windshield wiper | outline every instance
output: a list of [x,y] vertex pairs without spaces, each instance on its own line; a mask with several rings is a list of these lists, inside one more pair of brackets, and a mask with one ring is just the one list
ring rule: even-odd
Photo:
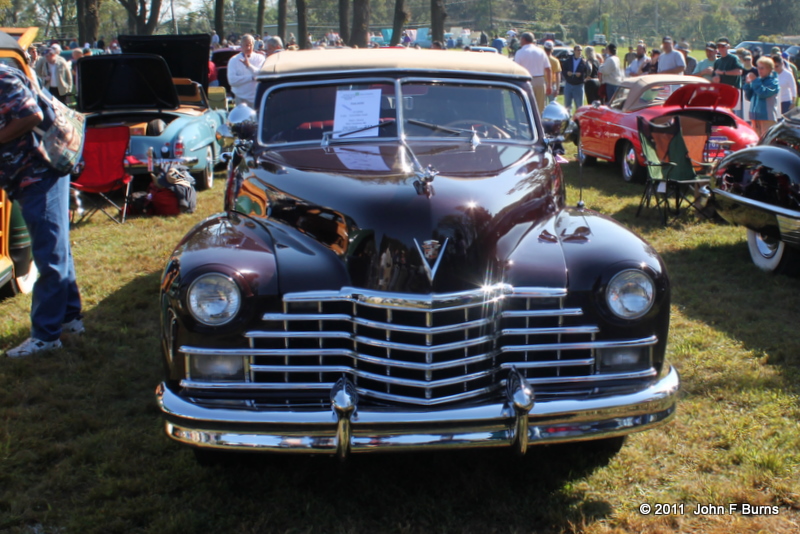
[[411,124],[428,128],[434,131],[441,131],[452,134],[457,135],[464,133],[472,134],[469,140],[473,150],[482,143],[481,142],[480,137],[475,129],[467,129],[447,127],[414,119],[406,119],[407,122]]
[[396,119],[389,119],[379,123],[350,130],[324,132],[321,144],[322,147],[327,147],[330,143],[334,135],[338,135],[337,139],[375,128],[380,128],[390,124],[394,124]]
[[472,133],[472,130],[463,129],[459,128],[454,128],[448,127],[414,119],[405,119],[410,124],[421,126],[430,129],[434,131],[440,131],[456,135],[456,134],[467,133]]

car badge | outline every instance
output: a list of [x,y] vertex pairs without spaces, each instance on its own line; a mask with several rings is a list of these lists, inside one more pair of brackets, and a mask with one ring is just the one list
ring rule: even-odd
[[430,282],[432,283],[439,266],[449,239],[448,237],[443,244],[436,240],[428,240],[423,242],[422,247],[415,238],[414,242],[420,255],[423,260],[422,264]]

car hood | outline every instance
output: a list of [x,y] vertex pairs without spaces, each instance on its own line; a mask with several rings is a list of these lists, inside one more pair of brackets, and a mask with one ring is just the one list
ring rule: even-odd
[[126,109],[177,109],[179,105],[178,96],[170,72],[164,59],[156,55],[144,54],[113,54],[111,55],[93,56],[82,58],[77,62],[78,82],[78,110],[85,113]]
[[154,54],[163,57],[166,61],[172,76],[176,78],[188,78],[201,84],[204,88],[208,88],[208,67],[210,44],[210,36],[206,34],[194,34],[190,35],[154,35],[150,36],[120,35],[118,40],[124,53]]
[[286,290],[315,283],[312,271],[319,266],[299,252],[306,240],[286,229],[287,225],[335,254],[339,261],[332,261],[330,253],[322,253],[348,274],[344,284],[368,289],[406,293],[445,293],[465,290],[509,279],[504,273],[515,260],[526,266],[526,272],[536,272],[538,285],[561,288],[566,286],[565,262],[554,218],[563,199],[560,171],[549,153],[533,147],[483,144],[474,151],[465,146],[449,144],[417,146],[410,144],[423,168],[429,165],[437,172],[427,188],[418,174],[414,172],[406,149],[401,145],[364,145],[279,149],[262,154],[257,168],[242,184],[236,203],[239,212],[284,223],[274,235],[282,280]]
[[706,84],[694,83],[685,85],[681,87],[669,96],[663,105],[664,107],[675,106],[684,108],[688,107],[733,108],[737,104],[739,97],[739,90],[728,85],[717,83]]

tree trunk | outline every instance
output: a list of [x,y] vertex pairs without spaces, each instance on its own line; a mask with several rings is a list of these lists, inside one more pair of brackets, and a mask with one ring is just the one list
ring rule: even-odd
[[92,47],[98,39],[99,23],[99,18],[100,0],[84,0],[86,4],[84,14],[84,22],[83,29],[85,33],[81,38],[79,44],[88,42]]
[[298,30],[297,40],[300,49],[305,49],[310,48],[310,44],[308,38],[307,13],[307,4],[306,0],[296,0],[296,6]]
[[287,18],[288,0],[278,0],[277,25],[278,36],[284,41],[284,44],[286,44],[286,32]]
[[410,18],[410,15],[406,9],[405,4],[405,0],[396,0],[395,4],[392,31],[392,35],[390,41],[390,46],[397,46],[400,42],[403,28]]
[[264,26],[265,8],[265,0],[258,0],[257,10],[256,29],[256,34],[263,37]]
[[435,39],[444,43],[444,25],[447,14],[444,0],[431,0],[431,34],[430,38],[432,43]]
[[351,38],[349,44],[354,47],[367,48],[370,16],[370,4],[369,0],[353,0],[353,21]]
[[76,0],[76,19],[78,31],[77,40],[80,44],[86,42],[85,19],[86,7],[86,0]]
[[350,15],[350,4],[349,0],[339,0],[338,6],[339,22],[339,35],[344,43],[348,43],[350,40],[350,29],[349,25]]
[[162,0],[150,0],[149,10],[147,0],[117,0],[125,8],[128,15],[128,26],[130,32],[139,35],[152,35],[157,27],[159,20]]
[[217,34],[221,38],[219,40],[226,39],[224,27],[224,0],[215,0],[214,15],[214,28]]

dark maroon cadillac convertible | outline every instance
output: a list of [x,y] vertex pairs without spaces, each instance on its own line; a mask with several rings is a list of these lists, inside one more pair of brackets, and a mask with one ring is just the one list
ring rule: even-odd
[[194,227],[177,246],[164,269],[161,294],[163,351],[166,374],[156,393],[169,437],[194,447],[202,457],[214,449],[333,454],[343,457],[360,452],[510,446],[523,453],[532,444],[602,439],[621,444],[620,436],[664,423],[675,413],[679,374],[665,360],[671,288],[663,262],[652,247],[607,216],[565,204],[565,186],[535,106],[527,71],[502,56],[394,49],[285,52],[270,57],[258,75],[257,113],[239,122],[240,108],[231,113],[231,129],[239,139],[231,159],[224,210]]

